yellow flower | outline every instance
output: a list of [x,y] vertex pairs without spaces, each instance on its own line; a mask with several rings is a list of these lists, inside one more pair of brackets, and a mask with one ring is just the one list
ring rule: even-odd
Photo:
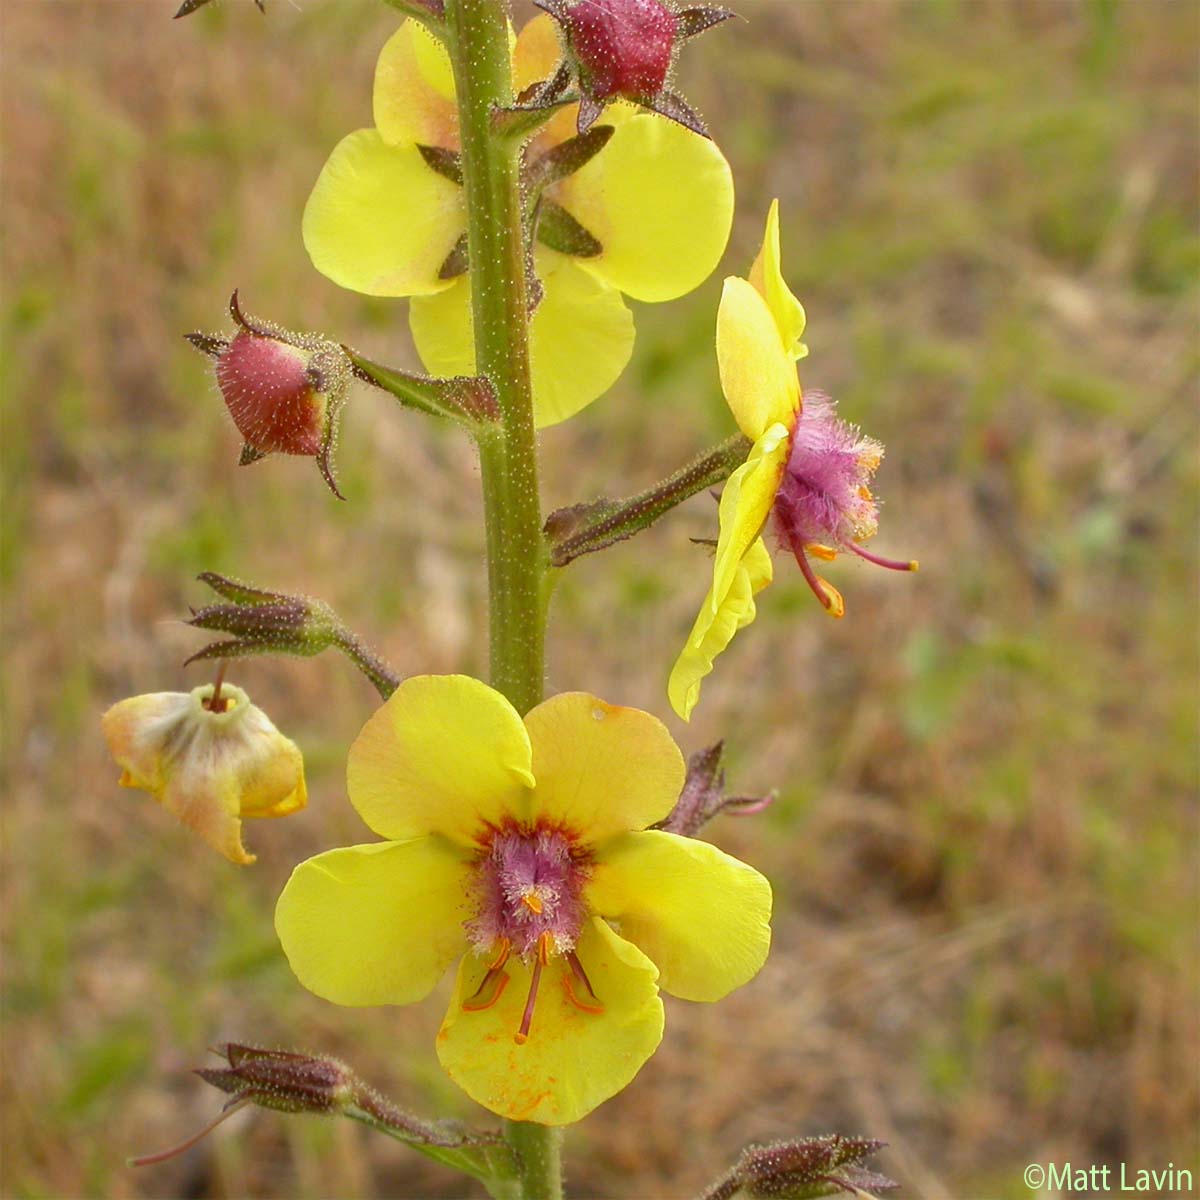
[[702,682],[735,634],[755,619],[755,595],[772,581],[772,564],[762,534],[772,514],[781,546],[791,551],[812,590],[831,616],[842,617],[845,604],[837,590],[813,571],[808,556],[831,560],[842,550],[893,570],[917,570],[916,562],[879,558],[860,545],[877,531],[877,505],[868,485],[882,458],[883,446],[837,418],[834,402],[822,392],[809,391],[802,402],[795,362],[808,354],[802,341],[806,313],[782,277],[777,200],[769,211],[763,244],[748,278],[727,277],[718,314],[716,344],[722,388],[739,428],[754,444],[746,462],[731,475],[721,496],[712,586],[668,681],[671,706],[686,721],[698,701]]
[[[604,118],[615,127],[610,142],[579,170],[546,186],[542,205],[564,213],[586,234],[587,255],[561,253],[546,244],[545,217],[533,260],[545,293],[531,323],[531,360],[537,424],[543,427],[562,421],[595,400],[617,380],[633,351],[634,321],[619,293],[647,302],[669,301],[695,288],[712,272],[724,250],[733,214],[733,184],[729,165],[713,143],[660,116],[615,103]],[[322,171],[304,212],[304,242],[317,269],[341,286],[371,295],[412,298],[409,323],[424,366],[438,376],[474,373],[469,277],[463,274],[459,248],[467,228],[463,188],[452,178],[459,137],[451,66],[443,45],[410,19],[385,44],[377,64],[374,89],[374,128],[351,133],[336,147]],[[514,46],[514,87],[518,91],[553,74],[561,54],[551,17],[541,15],[526,25]],[[575,135],[576,104],[561,110],[531,141],[525,155],[530,163]]]
[[121,786],[147,790],[165,808],[232,862],[246,865],[256,860],[241,845],[241,818],[283,817],[306,806],[306,791],[301,752],[240,689],[225,682],[214,710],[212,685],[201,686],[188,693],[154,693],[129,698],[111,707],[102,718],[102,729],[112,755],[122,769]]
[[628,1084],[660,1042],[664,1015],[658,987],[688,1000],[715,1001],[755,976],[769,949],[770,886],[758,872],[708,844],[647,828],[669,814],[685,777],[683,758],[662,723],[642,711],[611,706],[583,692],[554,696],[522,718],[501,694],[465,676],[422,676],[407,679],[368,722],[349,752],[349,798],[368,825],[388,841],[327,852],[297,866],[278,903],[275,924],[293,971],[309,990],[342,1005],[407,1004],[426,997],[456,957],[460,958],[455,989],[436,1043],[441,1064],[470,1097],[504,1117],[553,1125],[574,1122]]

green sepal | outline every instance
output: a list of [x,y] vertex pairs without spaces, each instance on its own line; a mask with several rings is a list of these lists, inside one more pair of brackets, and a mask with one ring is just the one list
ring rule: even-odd
[[732,11],[716,5],[691,6],[677,13],[676,36],[677,44],[700,35],[716,25],[739,15]]
[[537,240],[551,249],[568,256],[582,258],[596,257],[603,252],[603,245],[577,220],[564,207],[544,198],[539,203],[537,217]]
[[531,163],[525,182],[526,186],[541,189],[578,171],[602,151],[611,139],[615,131],[614,125],[594,125],[586,133],[578,134],[554,146]]

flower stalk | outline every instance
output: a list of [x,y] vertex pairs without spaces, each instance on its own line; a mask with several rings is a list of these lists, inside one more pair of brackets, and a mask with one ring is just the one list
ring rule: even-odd
[[506,6],[499,0],[448,0],[445,7],[446,41],[453,69],[459,112],[463,182],[467,206],[468,251],[472,274],[472,309],[477,373],[491,381],[500,411],[499,426],[481,431],[478,437],[484,497],[489,585],[490,667],[492,682],[523,714],[540,701],[543,689],[545,616],[541,593],[546,561],[542,536],[529,352],[527,249],[522,218],[520,146],[493,133],[492,112],[513,104]]
[[[544,674],[546,550],[542,535],[529,348],[528,248],[526,241],[520,174],[522,148],[517,141],[495,134],[492,114],[514,104],[506,6],[501,0],[446,0],[446,39],[455,81],[461,136],[461,162],[467,209],[468,254],[472,275],[472,309],[477,373],[490,381],[500,410],[499,425],[478,435],[484,500],[489,589],[490,672],[492,684],[523,714],[542,700]],[[516,1157],[523,1200],[558,1200],[563,1195],[559,1133],[546,1126],[506,1120],[505,1139]]]
[[602,499],[554,511],[546,520],[545,533],[549,548],[549,562],[554,567],[563,567],[581,556],[604,549],[648,528],[668,512],[695,494],[723,482],[744,462],[751,445],[746,437],[737,433],[693,460],[664,480],[645,491],[620,500]]
[[392,395],[403,405],[434,416],[454,421],[476,432],[483,424],[497,420],[498,411],[491,389],[485,379],[474,378],[432,379],[397,370],[375,362],[347,346],[343,346],[355,377]]

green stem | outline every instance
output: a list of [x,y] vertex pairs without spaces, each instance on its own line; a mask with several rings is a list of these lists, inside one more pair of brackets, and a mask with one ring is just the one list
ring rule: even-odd
[[723,482],[745,461],[752,445],[748,438],[737,434],[696,458],[663,481],[640,493],[620,500],[603,499],[554,511],[547,519],[545,529],[551,566],[562,567],[584,555],[604,549],[649,527],[669,511],[700,491]]
[[448,0],[446,7],[447,45],[453,66],[460,119],[462,165],[468,214],[468,241],[477,372],[491,381],[500,410],[499,426],[480,433],[479,444],[485,509],[489,586],[491,682],[523,713],[541,701],[544,675],[544,621],[540,600],[546,561],[542,537],[529,357],[528,298],[520,181],[520,146],[492,134],[492,108],[513,103],[506,6],[498,0]]
[[404,405],[431,415],[456,421],[474,432],[481,423],[495,421],[498,415],[495,401],[489,384],[484,379],[461,377],[442,379],[411,374],[373,362],[344,344],[342,348],[350,361],[353,373],[357,378],[391,394]]
[[561,1142],[563,1133],[560,1129],[527,1122],[504,1121],[504,1134],[506,1141],[517,1157],[524,1189],[523,1200],[562,1200]]
[[[446,42],[453,68],[459,115],[463,180],[467,205],[476,370],[492,384],[500,412],[499,424],[478,436],[484,499],[488,566],[491,682],[523,713],[541,701],[544,681],[545,614],[543,584],[547,563],[541,523],[529,351],[528,255],[522,218],[519,142],[494,135],[493,110],[513,105],[507,6],[500,0],[446,0]],[[562,1200],[559,1131],[532,1123],[505,1122],[505,1138],[517,1158],[522,1200]]]
[[363,674],[376,689],[383,700],[387,700],[400,684],[400,676],[394,670],[355,634],[343,625],[340,625],[334,637],[333,644],[338,647]]

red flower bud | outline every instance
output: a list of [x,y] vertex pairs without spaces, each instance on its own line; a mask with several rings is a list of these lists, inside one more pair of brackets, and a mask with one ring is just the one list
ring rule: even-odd
[[[580,94],[578,129],[583,134],[595,123],[608,100],[621,99],[633,102],[677,122],[703,136],[709,136],[700,115],[667,83],[677,46],[735,15],[717,5],[698,5],[679,10],[663,0],[533,0],[560,24],[567,50],[567,67],[577,80]],[[545,83],[542,103],[556,103],[561,88],[557,79]]]
[[309,366],[310,355],[285,342],[240,330],[217,359],[216,379],[232,419],[248,445],[261,454],[276,452],[314,456],[319,451],[326,421],[326,396],[316,388],[320,375]]
[[196,334],[187,335],[194,346],[217,359],[216,381],[235,425],[244,440],[241,463],[245,465],[272,453],[314,456],[329,487],[339,496],[330,461],[337,413],[346,396],[352,373],[351,362],[341,345],[314,334],[294,333],[269,322],[247,318],[240,309],[235,291],[229,310],[240,328],[231,338]]
[[582,73],[587,76],[587,90],[599,101],[616,96],[639,98],[654,96],[663,88],[672,61],[677,25],[676,13],[658,0],[582,0],[569,11],[569,31],[572,46]]

